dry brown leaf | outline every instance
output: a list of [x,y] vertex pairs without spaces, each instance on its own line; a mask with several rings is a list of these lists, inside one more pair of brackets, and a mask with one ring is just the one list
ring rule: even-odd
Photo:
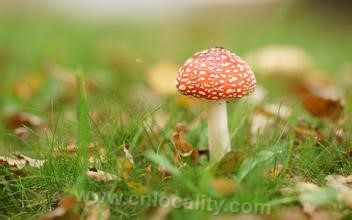
[[163,166],[159,164],[157,167],[157,169],[160,173],[162,176],[162,181],[166,181],[168,179],[172,176],[172,174],[166,170]]
[[[76,74],[74,70],[57,65],[52,64],[47,67],[47,71],[48,73],[53,79],[62,84],[61,89],[59,92],[58,97],[62,102],[70,102],[74,100],[75,100],[77,94],[76,91],[77,89]],[[85,87],[86,91],[90,92],[94,92],[98,89],[98,85],[92,80],[85,77],[84,82]]]
[[21,154],[16,154],[16,156],[19,160],[24,162],[25,164],[30,166],[32,167],[39,168],[43,166],[43,165],[46,161],[47,160],[42,160],[34,159],[25,155]]
[[333,211],[321,209],[319,209],[313,213],[310,217],[311,217],[311,220],[338,220],[342,219],[342,217],[341,213],[340,213]]
[[283,195],[284,196],[293,194],[295,192],[293,188],[289,187],[282,187],[284,188],[280,188],[280,190],[279,190],[282,196]]
[[25,165],[25,162],[21,160],[15,159],[8,157],[0,156],[0,164],[5,164],[18,169],[22,169]]
[[307,214],[311,215],[316,211],[318,210],[318,206],[309,202],[307,202],[305,196],[306,196],[306,192],[312,191],[319,190],[319,187],[313,183],[301,182],[302,183],[298,183],[297,185],[299,189],[299,199],[302,206],[303,212]]
[[269,169],[268,175],[272,177],[276,177],[279,176],[279,175],[283,169],[284,168],[282,164],[277,164],[275,167],[270,170]]
[[150,190],[149,187],[143,185],[143,184],[132,180],[129,175],[130,173],[133,169],[133,164],[126,158],[119,158],[118,161],[117,165],[118,169],[118,174],[124,181],[128,187],[136,193],[139,194],[144,194]]
[[43,119],[37,116],[27,113],[23,112],[19,112],[15,110],[11,109],[6,109],[5,111],[5,115],[6,127],[15,134],[22,139],[28,139],[31,135],[31,130],[38,131],[43,128],[47,126],[46,125]]
[[[59,81],[64,83],[67,87],[67,88],[71,90],[71,92],[76,90],[77,86],[76,79],[76,74],[74,70],[66,68],[61,66],[55,65],[52,65],[48,66],[48,72],[50,76]],[[85,79],[85,84],[87,92],[88,91],[94,91],[96,88],[97,90],[97,85],[90,79]]]
[[125,180],[126,184],[128,187],[130,189],[135,193],[139,195],[141,195],[146,194],[149,190],[150,192],[150,188],[147,186],[139,182],[134,181],[130,179],[126,179],[128,180]]
[[187,130],[186,129],[186,125],[182,124],[183,123],[178,123],[175,128],[175,130],[172,135],[172,141],[175,148],[180,154],[183,157],[187,157],[191,155],[194,150],[193,146],[187,142],[186,138],[186,134]]
[[313,116],[327,118],[335,119],[339,118],[343,110],[344,105],[341,100],[335,100],[327,98],[314,95],[310,95],[308,94],[304,96],[303,95],[302,101],[303,105],[307,111],[313,115]]
[[310,217],[305,214],[301,209],[297,208],[292,208],[288,209],[286,208],[282,210],[280,210],[274,214],[272,218],[269,219],[276,220],[311,220]]
[[133,157],[129,151],[128,148],[129,150],[129,145],[127,144],[125,144],[123,148],[123,150],[125,154],[126,159],[131,163],[132,167],[134,166],[134,162]]
[[78,206],[77,205],[77,200],[75,197],[71,196],[64,196],[61,200],[58,207],[52,211],[48,213],[44,214],[39,217],[39,219],[44,220],[54,220],[63,219],[76,220],[80,219],[79,215],[73,212],[74,207]]
[[84,203],[84,208],[87,215],[86,220],[106,220],[110,219],[110,210],[108,206],[106,204],[98,203],[95,201],[88,201]]
[[17,97],[25,101],[27,101],[33,98],[39,91],[43,85],[44,83],[44,79],[42,75],[38,74],[26,74],[25,76],[21,77],[19,81],[15,82],[13,86],[13,90],[16,96]]
[[312,66],[312,59],[303,49],[296,47],[288,45],[270,45],[262,48],[248,55],[246,59],[256,73],[256,74],[269,75],[278,75],[286,77],[298,77],[310,70]]
[[187,130],[186,125],[182,124],[183,123],[178,123],[176,126],[171,138],[173,144],[175,148],[174,155],[175,161],[181,164],[182,165],[183,163],[182,158],[187,157],[191,157],[192,161],[196,162],[198,161],[200,156],[197,148],[196,150],[192,145],[188,143],[186,135],[187,135]]
[[52,150],[52,154],[56,157],[64,157],[66,154],[71,155],[76,155],[76,153],[78,150],[78,146],[74,144],[71,144],[67,145],[67,146],[63,148],[59,147],[53,147]]
[[129,174],[132,170],[133,169],[133,165],[128,159],[124,158],[118,158],[117,164],[118,172],[118,176],[124,179],[128,179],[129,178]]
[[95,168],[89,168],[86,173],[89,178],[95,181],[100,182],[107,182],[115,180],[119,179],[118,178],[117,176],[107,172],[99,170]]
[[34,159],[30,157],[26,156],[22,154],[15,154],[16,158],[17,159],[12,159],[14,158],[0,156],[0,164],[6,164],[10,166],[15,167],[18,169],[22,169],[23,167],[27,165],[31,167],[39,168],[47,161],[45,160],[40,160]]
[[238,184],[236,183],[231,179],[226,178],[222,177],[217,177],[212,180],[211,183],[212,188],[217,192],[224,196],[228,196],[234,194],[236,190],[237,187],[238,189]]
[[352,188],[350,185],[351,182],[352,184],[352,175],[347,176],[335,175],[330,175],[325,178],[326,182],[326,185],[331,187],[337,190],[338,192],[338,200],[348,207],[351,208],[352,208]]
[[[90,164],[94,164],[104,162],[106,159],[106,151],[103,145],[99,143],[90,143],[88,146],[88,160]],[[54,147],[52,150],[53,155],[56,157],[64,157],[68,155],[71,155],[76,156],[78,150],[78,146],[74,144],[70,144],[63,148],[58,147]]]
[[247,101],[253,105],[258,105],[263,102],[266,97],[267,97],[268,91],[263,86],[257,85],[254,92],[248,96],[244,97]]
[[275,120],[279,119],[284,120],[285,120],[290,117],[292,111],[290,107],[283,105],[273,103],[271,104],[266,104],[258,108],[255,114],[253,115],[251,125],[251,141],[253,144],[256,140],[257,136],[266,133],[269,135],[273,132],[273,127]]
[[88,147],[89,149],[89,157],[88,159],[91,164],[93,164],[103,162],[106,160],[106,151],[103,145],[99,143],[90,143]]
[[175,80],[177,75],[178,67],[177,65],[170,61],[161,61],[156,64],[150,67],[147,74],[148,74],[148,82],[151,88],[156,92],[161,95],[172,95],[176,94],[176,87]]
[[327,118],[331,119],[336,120],[340,117],[344,108],[345,103],[345,99],[341,90],[329,79],[323,76],[315,75],[314,76],[302,78],[291,84],[292,89],[300,98],[304,108],[308,112],[314,116],[320,118]]
[[[173,208],[171,205],[163,205],[165,206],[153,207],[149,207],[145,215],[147,220],[165,220],[169,219],[168,217],[171,212]],[[168,204],[173,204],[180,205],[176,202],[181,201],[181,199],[174,195],[169,196],[169,198],[170,203]]]
[[72,144],[68,145],[66,148],[66,152],[72,154],[77,152],[78,148],[76,145]]
[[301,139],[308,137],[314,138],[314,140],[318,143],[323,141],[324,140],[324,136],[319,129],[320,128],[314,127],[307,122],[303,120],[299,120],[297,124],[293,129],[297,137]]
[[[215,216],[211,219],[214,220],[269,220],[269,219],[263,216],[252,214],[237,214],[235,215],[223,215]],[[301,220],[300,218],[299,220]]]

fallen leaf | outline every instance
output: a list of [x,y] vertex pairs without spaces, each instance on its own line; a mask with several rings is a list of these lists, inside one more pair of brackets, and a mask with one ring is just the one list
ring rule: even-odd
[[[76,73],[74,70],[57,65],[52,64],[47,66],[47,71],[50,77],[51,76],[57,82],[61,84],[59,93],[58,95],[61,102],[70,102],[74,100],[75,100],[77,93],[74,91],[77,91]],[[84,84],[86,91],[90,92],[94,92],[98,89],[98,85],[91,79],[87,78],[85,75],[84,80]]]
[[329,79],[323,76],[319,76],[314,75],[309,77],[304,77],[291,84],[291,88],[298,96],[301,100],[303,106],[307,112],[316,117],[321,118],[328,118],[334,120],[336,120],[341,117],[345,104],[345,99],[341,90]]
[[168,159],[168,158],[162,155],[154,153],[155,152],[149,151],[146,153],[146,157],[150,160],[161,166],[170,173],[175,176],[180,176],[180,172],[179,168],[175,167]]
[[13,86],[13,90],[16,96],[22,100],[27,101],[33,98],[39,91],[42,87],[44,83],[44,77],[40,74],[35,73],[33,74],[27,74],[19,79]]
[[273,118],[261,113],[262,112],[257,112],[252,116],[251,127],[251,142],[254,143],[256,142],[257,138],[259,135],[263,135],[266,132],[270,132],[271,134],[271,131],[266,128],[270,128],[273,125],[275,120]]
[[222,177],[218,177],[211,180],[211,187],[218,193],[220,193],[220,195],[227,196],[234,194],[234,193],[237,187],[238,189],[238,184],[233,181],[232,179]]
[[285,105],[277,104],[273,103],[271,104],[266,104],[258,108],[254,115],[253,115],[251,123],[251,141],[252,143],[256,142],[258,135],[268,134],[269,136],[273,131],[274,127],[273,127],[275,120],[279,119],[284,121],[290,117],[292,111],[291,108]]
[[80,219],[79,215],[75,213],[74,213],[73,209],[77,206],[77,202],[78,203],[76,198],[72,196],[64,196],[61,200],[58,207],[52,211],[48,213],[44,214],[39,217],[39,219],[44,220],[50,220],[65,219],[76,220]]
[[263,113],[273,117],[276,117],[281,119],[285,119],[289,118],[292,112],[291,108],[285,105],[273,103],[268,103],[270,104],[266,104],[258,110],[261,111]]
[[122,179],[128,187],[130,189],[134,191],[135,193],[140,194],[144,194],[150,190],[149,187],[148,187],[141,183],[133,180],[131,179],[129,174],[133,169],[133,164],[126,158],[118,158],[118,162],[117,164],[118,170],[118,174]]
[[[146,212],[145,215],[147,220],[167,220],[173,208],[173,207],[171,204],[179,205],[178,201],[180,201],[182,200],[178,197],[174,195],[170,195],[168,199],[168,201],[171,201],[166,205],[165,205],[157,207],[149,207]],[[165,197],[166,199],[166,196]]]
[[339,118],[343,110],[344,105],[341,100],[332,99],[318,96],[314,95],[310,95],[306,94],[302,99],[303,105],[308,112],[317,117],[323,117],[328,118],[335,119]]
[[24,162],[25,164],[30,166],[32,167],[39,168],[43,166],[46,161],[47,160],[42,160],[34,159],[25,155],[21,154],[16,154],[16,156],[19,160]]
[[5,112],[5,121],[7,129],[8,129],[14,133],[19,137],[22,139],[28,139],[31,135],[31,130],[38,131],[46,127],[45,123],[44,122],[40,117],[24,112],[19,112],[13,109],[6,109]]
[[186,129],[186,125],[182,124],[183,123],[178,123],[175,128],[174,132],[172,134],[172,142],[177,152],[183,157],[187,157],[192,155],[193,151],[196,151],[191,144],[189,144],[186,138],[187,131]]
[[268,175],[272,177],[276,177],[279,176],[279,175],[283,169],[284,168],[282,164],[279,164],[277,165],[273,168],[269,170]]
[[[106,159],[106,151],[103,145],[99,143],[93,143],[95,142],[88,144],[88,160],[90,164],[94,164],[104,162]],[[78,150],[78,146],[74,144],[70,144],[65,147],[61,148],[62,147],[54,147],[52,150],[53,155],[56,157],[64,157],[67,155],[71,155],[76,156]]]
[[93,167],[94,168],[88,168],[87,172],[86,173],[89,178],[95,181],[100,182],[107,182],[115,180],[119,179],[118,178],[117,176],[107,172],[99,170]]
[[16,158],[17,159],[12,159],[14,158],[0,156],[0,164],[6,164],[10,166],[15,167],[19,169],[21,169],[25,166],[27,165],[31,167],[39,168],[42,167],[46,160],[40,160],[34,159],[30,157],[26,156],[22,154],[15,154]]
[[162,177],[162,181],[166,181],[168,179],[173,175],[164,168],[166,167],[163,167],[163,166],[159,164],[157,167],[157,170],[161,173]]
[[106,160],[106,150],[102,144],[98,143],[90,143],[88,147],[89,151],[89,156],[88,161],[92,164],[103,162]]
[[299,120],[297,124],[293,129],[297,138],[303,139],[308,137],[312,138],[318,143],[322,142],[324,139],[324,137],[318,127],[314,127],[307,122],[303,120]]
[[[276,213],[275,213],[271,219],[276,220],[313,220],[303,212],[302,211],[301,209],[297,208],[286,208],[280,210]],[[318,220],[317,218],[316,220]]]
[[22,169],[25,165],[25,162],[17,159],[15,159],[8,157],[0,156],[0,164],[6,164],[10,166],[15,167],[18,169]]
[[299,200],[305,213],[311,216],[315,215],[315,214],[319,209],[322,206],[333,202],[336,201],[337,195],[337,193],[335,189],[328,187],[320,187],[315,184],[311,183],[304,182],[302,183],[298,183],[296,186],[296,190],[298,191],[299,195]]
[[267,97],[268,91],[263,86],[257,85],[254,92],[251,94],[245,97],[244,97],[247,101],[253,105],[258,105],[263,102],[266,97]]
[[310,56],[302,49],[294,46],[286,45],[271,45],[262,48],[258,50],[247,55],[246,59],[250,65],[257,74],[268,75],[278,75],[286,77],[298,77],[310,70],[312,66],[312,60]]
[[177,75],[178,67],[177,65],[170,61],[159,61],[158,63],[150,67],[147,73],[148,77],[148,82],[151,88],[156,92],[161,95],[175,95],[176,93],[176,87],[175,80]]
[[352,188],[350,184],[351,182],[352,184],[352,175],[347,176],[335,175],[327,175],[329,176],[325,177],[326,183],[326,185],[331,187],[338,191],[338,201],[342,202],[345,205],[350,208],[352,208]]
[[318,209],[318,210],[314,212],[311,216],[311,220],[338,220],[343,219],[342,216],[342,214],[338,212],[324,209]]
[[84,205],[84,209],[87,215],[86,220],[106,220],[110,219],[110,211],[109,207],[105,204],[99,203],[95,201],[86,201]]
[[68,145],[66,148],[66,152],[72,154],[77,152],[78,148],[76,145],[72,144]]
[[118,158],[117,165],[118,170],[118,174],[121,178],[125,179],[129,179],[129,174],[132,170],[133,169],[133,165],[128,159],[124,158]]
[[125,144],[123,148],[123,150],[125,154],[126,159],[130,162],[132,166],[134,166],[134,162],[133,157],[129,151],[129,149],[128,151],[129,145],[127,144]]

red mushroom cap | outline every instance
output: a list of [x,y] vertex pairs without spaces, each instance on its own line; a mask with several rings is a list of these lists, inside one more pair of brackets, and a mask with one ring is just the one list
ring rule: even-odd
[[210,49],[204,50],[195,54],[185,62],[183,66],[179,68],[177,79],[176,78],[177,83],[176,87],[182,94],[210,100],[215,100],[237,98],[250,94],[254,91],[256,84],[256,80],[253,72],[249,66],[238,56],[228,50],[221,48],[212,48]]

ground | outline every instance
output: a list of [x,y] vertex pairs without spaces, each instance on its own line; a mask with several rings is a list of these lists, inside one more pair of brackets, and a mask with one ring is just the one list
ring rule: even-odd
[[[10,16],[0,20],[0,104],[2,108],[0,130],[0,156],[4,156],[0,164],[0,218],[26,219],[35,218],[53,219],[56,215],[71,218],[82,216],[110,215],[112,219],[151,217],[162,219],[166,216],[171,219],[202,219],[248,212],[258,214],[295,215],[307,217],[322,214],[351,219],[351,190],[348,185],[352,169],[350,151],[351,111],[351,86],[350,82],[352,53],[352,31],[347,24],[308,14],[304,16],[293,14],[267,19],[248,20],[245,25],[230,21],[220,24],[213,21],[201,21],[188,23],[158,24],[124,23],[100,25],[87,22],[78,23],[61,20]],[[313,67],[298,78],[279,73],[269,76],[255,71],[258,86],[267,92],[267,96],[258,102],[248,99],[228,101],[229,126],[233,151],[222,161],[214,165],[209,164],[207,157],[207,127],[204,103],[191,99],[185,99],[166,89],[155,88],[149,77],[155,64],[164,65],[164,71],[173,73],[174,66],[179,66],[196,51],[215,46],[222,46],[245,58],[248,53],[269,45],[292,45],[303,49],[312,59]],[[344,103],[317,98],[309,92],[311,79],[305,81],[306,76],[310,76],[342,92]],[[267,123],[262,132],[253,131],[254,119],[259,116]],[[187,158],[179,155],[183,143],[194,153]],[[167,201],[183,201],[176,208],[160,203],[162,197]],[[290,114],[281,116],[282,107],[288,107]],[[64,213],[52,213],[59,206],[63,208]],[[30,156],[41,161],[33,161],[20,155]],[[273,104],[275,110],[268,110],[267,104]],[[303,86],[298,92],[291,85]],[[100,202],[89,202],[97,196]],[[196,205],[197,200],[209,205]],[[316,110],[319,103],[323,105],[322,110]]]

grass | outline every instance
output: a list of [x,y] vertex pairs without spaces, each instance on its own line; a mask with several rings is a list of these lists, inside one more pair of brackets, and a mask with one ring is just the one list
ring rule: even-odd
[[[211,197],[216,200],[225,202],[224,208],[235,201],[239,204],[252,203],[270,204],[274,212],[286,207],[298,206],[297,195],[287,196],[280,195],[280,188],[293,185],[292,180],[285,178],[288,174],[303,181],[324,185],[326,176],[331,174],[350,175],[352,168],[349,155],[350,139],[340,143],[330,137],[330,121],[315,118],[308,114],[289,93],[285,93],[280,82],[257,75],[259,84],[269,89],[267,103],[273,102],[292,106],[293,114],[283,123],[277,120],[272,133],[260,135],[251,143],[250,124],[256,107],[244,101],[232,102],[228,105],[230,131],[233,135],[231,142],[239,157],[238,163],[226,176],[241,184],[234,194],[229,196],[220,196],[211,185],[211,181],[225,168],[220,166],[216,172],[208,167],[208,163],[205,159],[193,166],[191,161],[186,161],[189,165],[178,169],[173,162],[173,146],[170,138],[177,122],[191,123],[202,111],[202,107],[190,109],[178,105],[174,96],[162,97],[150,90],[146,81],[148,66],[157,61],[167,59],[180,64],[191,54],[200,49],[220,44],[241,55],[264,45],[276,43],[297,45],[307,50],[313,57],[318,69],[325,71],[338,83],[343,82],[337,72],[338,68],[352,58],[350,42],[352,31],[341,26],[323,26],[313,17],[306,16],[298,19],[284,18],[281,24],[269,20],[248,22],[257,26],[254,31],[251,25],[240,25],[235,22],[219,25],[205,22],[198,24],[175,24],[174,28],[163,24],[114,24],[103,26],[84,24],[71,24],[67,22],[32,18],[26,21],[15,17],[0,21],[0,56],[5,60],[1,64],[0,99],[1,107],[14,106],[22,111],[34,113],[49,121],[48,130],[39,132],[34,131],[31,139],[23,141],[6,128],[6,123],[0,124],[0,151],[2,155],[19,152],[48,161],[40,168],[24,167],[25,176],[16,176],[8,166],[0,166],[0,218],[23,219],[36,218],[58,206],[59,199],[65,194],[78,195],[95,192],[122,194],[124,198],[139,194],[142,186],[149,188],[145,193],[151,195],[175,194],[183,198],[195,199],[199,196]],[[99,142],[106,151],[106,159],[93,164],[96,168],[119,176],[123,175],[117,164],[125,158],[123,148],[127,143],[134,158],[135,166],[128,181],[122,179],[102,184],[87,178],[89,144]],[[294,127],[300,117],[319,127],[329,136],[319,145],[312,138],[306,137],[297,145],[295,132],[286,132],[283,128]],[[142,218],[147,212],[148,206],[110,203],[111,219]],[[77,76],[77,87],[71,87],[47,75],[48,68],[52,63],[84,73]],[[207,145],[206,121],[201,120],[189,130],[187,137],[192,146],[205,149]],[[170,219],[196,219],[211,218],[215,212],[191,210],[181,208],[170,211]],[[40,86],[33,86],[34,94],[28,98],[19,96],[14,89],[15,83],[38,78]],[[62,158],[54,156],[52,152],[55,147],[64,152],[66,145],[76,143],[79,149],[76,156],[64,154]],[[160,175],[156,170],[159,162],[174,175],[166,181],[161,181]],[[283,172],[275,178],[264,174],[277,164],[283,164]],[[99,89],[85,91],[84,78],[93,80]],[[162,114],[166,116],[165,126],[161,128],[154,123]],[[152,165],[153,175],[150,179],[145,177],[145,170],[148,165]],[[351,112],[351,103],[347,101],[344,114],[348,116]],[[348,209],[343,209],[346,220],[351,214]],[[351,130],[350,118],[345,129]],[[346,88],[345,93],[350,95],[351,91]],[[101,153],[93,152],[96,157]],[[3,121],[7,121],[4,113]]]

